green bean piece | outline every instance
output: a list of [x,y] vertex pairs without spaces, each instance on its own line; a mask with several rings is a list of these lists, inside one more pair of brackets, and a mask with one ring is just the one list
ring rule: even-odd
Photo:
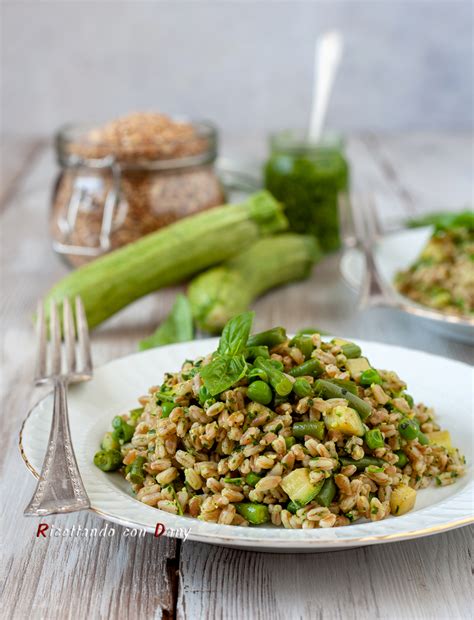
[[122,456],[119,450],[111,449],[113,450],[101,450],[95,454],[93,462],[100,469],[105,472],[115,471],[121,467],[122,463]]
[[262,476],[259,475],[253,472],[250,472],[245,478],[245,482],[250,486],[254,487],[260,480]]
[[262,346],[257,346],[247,347],[245,354],[246,359],[250,359],[250,360],[254,359],[259,356],[267,358],[271,357],[270,356],[269,351],[267,346],[260,345]]
[[132,438],[134,433],[135,429],[134,427],[125,422],[121,416],[115,416],[112,421],[112,427],[114,428],[113,435],[121,444],[126,443]]
[[364,387],[369,387],[373,384],[378,384],[379,386],[382,382],[382,379],[376,369],[370,368],[370,369],[363,371],[360,377],[360,384]]
[[420,431],[419,426],[416,420],[408,418],[403,418],[397,427],[401,437],[408,440],[414,440],[418,435]]
[[319,494],[315,498],[318,503],[324,507],[328,507],[333,501],[337,491],[337,487],[334,481],[333,475],[325,480],[321,490]]
[[251,524],[257,525],[265,523],[270,520],[268,507],[266,505],[257,503],[240,503],[235,505],[238,513]]
[[301,506],[298,502],[292,501],[291,501],[286,505],[286,509],[293,514],[296,514],[297,510],[302,507]]
[[232,478],[228,477],[230,478],[222,478],[221,481],[228,484],[232,484],[240,486],[244,483],[244,479],[241,477]]
[[296,441],[295,437],[291,436],[292,437],[285,437],[285,445],[287,450],[291,449],[292,446],[295,445]]
[[318,328],[312,327],[306,327],[308,328],[303,328],[297,331],[296,334],[297,336],[304,335],[320,334],[323,335],[328,333]]
[[161,418],[168,418],[171,413],[173,410],[177,405],[173,402],[166,402],[161,405],[162,409],[162,413]]
[[[275,391],[280,396],[286,396],[292,391],[293,385],[291,380],[282,372],[274,367],[271,360],[259,357],[254,361],[254,366],[263,370],[267,373],[271,385]],[[253,384],[248,387],[250,388]]]
[[396,466],[402,469],[406,466],[409,461],[408,457],[407,456],[402,450],[397,450],[399,451],[395,451],[395,453],[398,457],[398,462],[397,460]]
[[301,335],[292,339],[289,345],[297,347],[303,354],[306,360],[309,360],[314,349],[314,346],[311,337],[307,335]]
[[425,445],[429,444],[429,439],[425,434],[420,431],[417,436],[418,440],[421,445]]
[[328,382],[338,386],[345,389],[353,394],[357,396],[358,395],[358,391],[357,386],[354,382],[350,380],[336,379],[327,379]]
[[410,394],[404,393],[401,395],[403,399],[404,398],[410,407],[413,408],[414,404],[414,400],[412,396]]
[[103,451],[116,450],[120,450],[120,443],[117,439],[112,432],[106,432],[101,443],[101,447]]
[[129,474],[129,478],[132,483],[139,484],[143,483],[145,475],[143,468],[146,461],[145,457],[137,456],[131,466]]
[[371,415],[372,411],[371,405],[345,388],[343,388],[335,384],[325,380],[317,380],[315,386],[315,393],[326,399],[338,398],[342,398],[347,400],[350,406],[358,412],[362,420],[363,421]]
[[346,343],[341,346],[341,349],[343,353],[347,359],[352,359],[360,357],[362,353],[362,351],[360,347],[354,343]]
[[282,371],[284,370],[284,366],[282,362],[278,360],[274,359],[270,359],[269,362],[273,368],[274,368],[277,370]]
[[269,404],[272,400],[273,396],[272,391],[269,385],[263,381],[257,380],[250,384],[247,391],[247,395],[251,400],[259,403],[265,405]]
[[299,377],[301,378],[297,378],[293,385],[293,390],[298,397],[302,398],[312,395],[313,391],[310,383],[306,379]]
[[264,331],[250,336],[247,342],[247,347],[262,346],[266,346],[270,348],[283,343],[287,340],[286,330],[282,327],[276,327],[269,330]]
[[374,450],[378,448],[381,448],[385,446],[383,435],[379,429],[372,429],[365,433],[365,440],[369,449]]
[[294,423],[292,428],[293,436],[298,439],[303,439],[306,435],[322,440],[324,437],[326,427],[323,421],[309,420],[311,421],[303,421]]
[[355,465],[358,471],[362,471],[366,469],[365,468],[370,466],[381,467],[385,465],[387,461],[374,457],[366,456],[359,460],[355,460],[351,458],[347,457],[339,457],[340,462],[342,466]]
[[132,410],[129,413],[131,420],[136,424],[143,413],[144,411],[144,407],[140,407]]
[[324,369],[320,362],[315,358],[311,358],[303,363],[291,369],[288,374],[294,377],[309,376],[317,377],[324,373]]
[[257,368],[252,368],[249,373],[248,376],[249,381],[255,380],[256,379],[260,379],[265,382],[268,383],[268,376],[266,372],[261,369]]

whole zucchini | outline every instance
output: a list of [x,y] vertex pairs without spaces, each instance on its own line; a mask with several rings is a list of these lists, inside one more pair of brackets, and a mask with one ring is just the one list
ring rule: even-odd
[[321,255],[318,244],[314,237],[292,234],[283,234],[275,237],[259,240],[250,247],[224,264],[197,276],[189,285],[188,295],[195,320],[199,328],[212,333],[220,332],[229,319],[247,309],[254,299],[264,292],[276,286],[308,276],[313,264]]
[[81,296],[90,328],[96,326],[135,300],[162,287],[178,283],[208,267],[228,259],[263,235],[270,234],[285,229],[288,225],[281,206],[267,191],[260,191],[241,203],[213,208],[181,220],[122,248],[116,250],[72,272],[56,284],[47,295],[46,301],[53,299],[60,302],[64,299]]

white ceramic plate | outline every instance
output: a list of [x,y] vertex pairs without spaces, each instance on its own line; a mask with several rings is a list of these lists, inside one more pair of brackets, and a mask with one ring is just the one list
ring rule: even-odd
[[[380,273],[386,282],[392,289],[396,298],[403,301],[414,320],[418,321],[428,328],[436,331],[446,336],[463,342],[474,343],[474,319],[463,318],[455,316],[448,316],[442,313],[431,310],[399,294],[393,286],[394,277],[398,271],[405,269],[415,261],[432,233],[432,227],[425,227],[414,229],[409,229],[384,236],[378,243],[375,249],[375,256]],[[359,290],[365,265],[364,259],[361,252],[357,249],[352,249],[345,252],[341,260],[340,269],[347,284],[355,291]]]
[[[465,364],[402,348],[367,342],[360,342],[364,352],[376,367],[398,370],[415,398],[435,406],[442,426],[451,430],[454,443],[466,454],[469,465],[468,473],[451,486],[419,491],[414,511],[400,517],[391,517],[376,523],[366,522],[333,529],[293,530],[264,526],[246,528],[206,523],[189,517],[178,517],[148,506],[136,500],[129,490],[128,484],[118,473],[106,474],[97,469],[92,462],[104,432],[109,430],[112,416],[137,406],[137,397],[147,392],[148,387],[162,382],[164,371],[178,371],[184,359],[193,358],[216,350],[217,339],[208,339],[154,349],[115,360],[97,369],[92,381],[71,387],[69,395],[69,411],[74,448],[82,477],[94,511],[106,519],[120,524],[154,531],[157,522],[163,523],[166,528],[191,528],[189,539],[213,544],[271,552],[312,552],[353,547],[429,535],[474,522],[472,513],[473,499],[472,465],[473,459],[472,370]],[[53,399],[49,395],[32,410],[25,421],[20,437],[20,449],[28,467],[36,475],[40,471],[49,433]]]

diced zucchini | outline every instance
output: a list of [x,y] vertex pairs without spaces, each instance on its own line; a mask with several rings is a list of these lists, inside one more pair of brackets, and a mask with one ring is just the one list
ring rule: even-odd
[[346,365],[348,371],[353,379],[357,379],[361,374],[363,372],[370,369],[371,367],[368,361],[365,357],[358,357],[360,358],[348,359]]
[[324,414],[324,421],[328,430],[334,430],[339,431],[345,435],[356,436],[360,437],[364,436],[365,430],[364,426],[360,417],[356,410],[350,407],[339,405],[330,410],[330,411]]
[[416,491],[407,485],[400,485],[393,490],[390,499],[391,513],[396,516],[400,516],[412,510],[415,504],[416,498]]
[[341,346],[345,344],[350,344],[350,341],[345,340],[340,338],[333,338],[331,342],[336,345]]
[[426,434],[429,439],[430,443],[433,444],[444,447],[449,450],[452,449],[452,443],[449,431],[433,431]]
[[315,485],[310,482],[309,471],[307,468],[300,468],[293,471],[285,477],[281,483],[282,488],[292,501],[298,503],[301,507],[307,504],[318,495],[324,483],[324,480]]

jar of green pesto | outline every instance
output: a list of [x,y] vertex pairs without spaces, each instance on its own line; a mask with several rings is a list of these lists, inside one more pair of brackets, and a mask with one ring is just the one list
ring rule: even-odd
[[286,213],[292,230],[299,233],[312,234],[317,237],[323,250],[329,252],[336,250],[340,247],[338,207],[339,199],[349,190],[349,169],[343,150],[342,140],[335,138],[325,138],[317,143],[312,143],[303,131],[286,130],[270,136],[270,156],[265,166],[265,186],[286,208]]

